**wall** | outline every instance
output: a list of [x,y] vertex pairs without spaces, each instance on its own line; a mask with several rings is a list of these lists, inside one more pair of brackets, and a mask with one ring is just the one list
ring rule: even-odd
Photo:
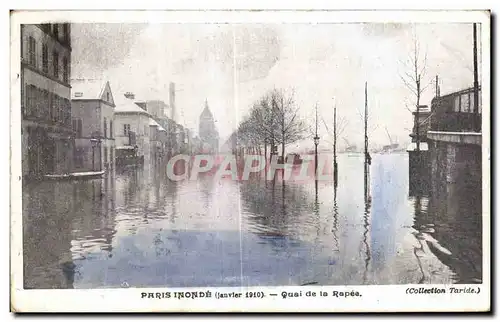
[[[47,34],[37,25],[21,25],[21,110],[23,114],[22,125],[23,176],[39,176],[50,173],[62,174],[72,171],[72,156],[73,152],[72,133],[70,118],[71,106],[70,101],[70,87],[68,83],[71,75],[71,50],[68,43],[64,43],[62,28],[58,25],[60,37],[58,42],[54,36]],[[48,96],[57,95],[63,100],[59,102],[63,115],[62,119],[54,104],[49,104],[49,100],[45,99],[41,90],[47,91]],[[59,56],[57,64],[59,73],[54,76],[53,59],[52,54],[55,50]],[[47,69],[45,70],[42,62],[43,44],[47,44]],[[32,61],[29,43],[30,36],[35,40],[34,60]],[[27,85],[35,86],[37,90],[32,92],[31,100],[28,100]],[[63,79],[63,58],[67,59],[67,79]],[[51,110],[59,116],[54,120],[50,116]]]
[[[102,101],[100,104],[101,109],[100,122],[101,134],[102,132],[104,138],[102,142],[102,163],[106,169],[107,172],[112,171],[115,167],[115,148],[114,129],[116,125],[114,118],[114,107],[109,105]],[[104,133],[104,119],[106,119],[107,127],[106,133]],[[111,124],[111,120],[113,123],[113,129],[110,128]],[[113,132],[110,131],[113,130]]]
[[[64,82],[63,77],[63,58],[66,58],[68,62],[68,76],[71,76],[71,51],[69,47],[61,43],[62,37],[62,28],[59,26],[60,41],[58,41],[52,36],[42,31],[38,25],[31,24],[22,26],[22,63],[30,63],[29,58],[29,37],[33,37],[36,42],[35,52],[36,62],[33,67],[46,76],[54,80],[67,85],[69,81]],[[43,44],[46,44],[48,48],[48,73],[44,73],[42,68]],[[59,54],[58,66],[59,74],[54,76],[53,52],[55,51]],[[59,94],[61,96],[69,99],[69,87],[68,87],[66,96]]]
[[102,117],[101,113],[100,102],[96,100],[71,100],[72,110],[72,119],[76,120],[81,118],[82,122],[82,138],[89,139],[96,135],[100,135],[102,132],[102,125],[100,121]]
[[129,137],[124,135],[124,124],[130,124],[130,130],[136,133],[137,144],[138,148],[138,155],[143,155],[145,159],[145,164],[149,159],[150,148],[149,145],[149,117],[146,115],[134,113],[115,113],[114,118],[114,131],[115,145],[116,147],[129,145]]
[[472,144],[459,144],[450,142],[438,141],[431,141],[429,145],[432,189],[435,192],[439,190],[442,185],[451,184],[460,184],[464,182],[472,184],[480,185],[482,178],[482,163],[481,146]]

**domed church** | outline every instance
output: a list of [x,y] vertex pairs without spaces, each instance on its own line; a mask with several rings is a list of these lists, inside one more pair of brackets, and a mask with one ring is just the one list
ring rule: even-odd
[[215,121],[212,113],[209,108],[207,99],[205,102],[205,107],[200,116],[199,123],[199,135],[202,145],[202,149],[203,153],[215,154],[218,153],[219,143],[219,134],[215,125]]

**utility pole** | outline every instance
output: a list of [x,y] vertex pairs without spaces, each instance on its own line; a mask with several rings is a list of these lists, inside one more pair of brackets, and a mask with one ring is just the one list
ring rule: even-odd
[[474,99],[475,131],[479,131],[479,123],[480,118],[476,117],[478,116],[479,100],[479,92],[478,73],[477,50],[477,30],[476,23],[474,23],[473,26],[473,43],[474,77]]
[[337,128],[336,115],[336,107],[334,107],[334,140],[333,144],[334,162],[334,185],[337,186],[338,173],[337,168],[337,156],[336,151],[337,135],[336,126]]
[[365,165],[366,165],[372,162],[369,160],[368,147],[368,143],[367,124],[368,116],[367,97],[367,82],[365,82],[365,108],[364,127],[364,134],[365,140],[364,145],[365,161]]
[[435,93],[436,97],[439,97],[439,80],[438,75],[436,75],[435,80]]
[[368,117],[367,96],[367,82],[365,82],[365,105],[364,126],[364,151],[365,155],[364,166],[364,194],[366,199],[368,192],[368,172],[369,164],[371,164],[371,158],[369,155],[368,148],[368,144],[367,123]]
[[314,141],[315,147],[315,177],[317,181],[317,176],[318,158],[318,151],[317,153],[319,141],[318,132],[318,117],[317,102],[315,107],[316,111],[316,124]]
[[420,118],[419,114],[420,98],[420,92],[421,94],[420,87],[420,73],[417,77],[416,85],[417,89],[417,96],[416,109],[415,120],[416,140],[416,151],[419,152],[420,150]]

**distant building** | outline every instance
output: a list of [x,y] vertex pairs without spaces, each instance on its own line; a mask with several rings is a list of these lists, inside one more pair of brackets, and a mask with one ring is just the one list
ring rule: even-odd
[[150,118],[149,120],[150,136],[149,134],[150,142],[150,148],[151,160],[158,163],[164,158],[165,152],[163,141],[165,137],[164,134],[166,131],[161,125],[152,118]]
[[72,171],[73,132],[71,118],[71,101],[70,72],[71,59],[70,24],[27,24],[21,25],[21,77],[22,149],[22,175],[29,177],[38,177],[48,174],[64,174]]
[[215,121],[212,113],[209,108],[207,100],[205,103],[205,107],[200,116],[199,123],[199,135],[202,145],[202,150],[206,153],[218,153],[219,147],[219,134],[217,130],[215,125]]
[[131,93],[127,93],[124,95],[116,95],[115,99],[114,136],[117,153],[117,157],[128,154],[132,151],[134,156],[139,158],[144,163],[148,164],[150,160],[150,129],[149,124],[151,115],[135,103],[135,95]]
[[105,170],[112,172],[115,167],[114,112],[115,104],[109,82],[100,80],[74,80],[71,82],[72,88],[72,122],[75,135],[75,145],[73,163],[76,171],[98,171]]

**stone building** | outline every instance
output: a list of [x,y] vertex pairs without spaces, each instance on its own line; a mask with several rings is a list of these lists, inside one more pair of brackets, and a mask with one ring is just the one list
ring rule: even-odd
[[209,108],[207,100],[205,103],[205,107],[200,116],[199,123],[199,137],[201,141],[203,153],[210,153],[214,154],[218,153],[219,149],[219,134],[216,127],[214,118],[212,113]]
[[64,174],[72,171],[73,143],[74,145],[71,117],[71,89],[70,85],[71,47],[71,33],[69,24],[23,24],[21,28],[21,94],[22,132],[22,172],[24,177],[41,177],[47,174]]
[[80,79],[71,81],[72,89],[72,118],[73,128],[75,135],[75,144],[73,162],[75,171],[101,171],[112,172],[114,168],[115,150],[114,129],[114,112],[115,104],[109,82],[100,80],[91,80]]
[[114,127],[114,134],[115,144],[118,156],[118,149],[120,154],[126,150],[130,150],[134,151],[134,155],[140,159],[142,164],[149,164],[150,160],[150,121],[151,115],[145,110],[135,103],[135,95],[131,93],[127,93],[124,95],[115,95],[115,102]]

